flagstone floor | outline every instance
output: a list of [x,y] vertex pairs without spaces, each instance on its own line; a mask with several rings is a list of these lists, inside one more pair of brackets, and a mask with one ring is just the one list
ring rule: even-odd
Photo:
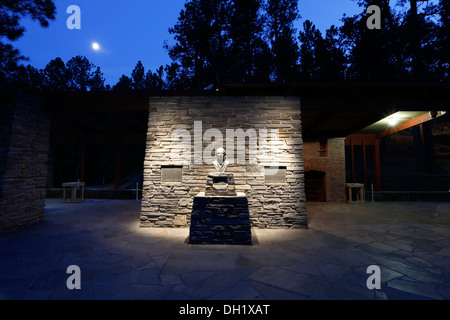
[[[450,299],[450,203],[412,203],[400,202],[336,204],[322,204],[308,203],[309,230],[253,230],[254,246],[187,245],[188,229],[139,229],[140,201],[102,200],[88,200],[80,204],[65,204],[59,199],[47,199],[46,221],[17,232],[0,235],[0,299],[59,299],[135,299],[198,300],[202,299],[237,300],[351,299],[356,300]],[[70,265],[79,265],[81,273],[81,290],[69,290],[65,284],[69,276],[66,272]],[[369,276],[366,269],[372,265],[380,266],[381,274],[381,289],[369,290],[366,284]]]

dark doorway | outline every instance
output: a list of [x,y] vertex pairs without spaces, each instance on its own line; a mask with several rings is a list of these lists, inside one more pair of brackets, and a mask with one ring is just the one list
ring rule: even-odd
[[306,200],[310,202],[326,202],[325,179],[326,173],[319,171],[312,170],[305,173],[305,186]]

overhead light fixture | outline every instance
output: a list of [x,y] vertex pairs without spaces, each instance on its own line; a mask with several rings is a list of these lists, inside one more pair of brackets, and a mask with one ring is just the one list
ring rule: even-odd
[[387,118],[387,120],[388,124],[392,127],[397,125],[398,123],[398,119],[395,117],[391,116]]

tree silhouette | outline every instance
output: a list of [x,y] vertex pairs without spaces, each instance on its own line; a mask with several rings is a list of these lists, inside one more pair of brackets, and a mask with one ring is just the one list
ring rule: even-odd
[[[397,8],[390,6],[390,1],[384,0],[358,0],[358,4],[362,7],[362,14],[352,17],[345,17],[343,26],[340,31],[348,52],[350,65],[349,72],[349,79],[361,81],[385,81],[410,82],[439,81],[443,78],[439,74],[439,41],[444,35],[439,33],[440,26],[431,17],[438,12],[437,7],[427,1],[409,0],[401,0]],[[374,4],[379,6],[381,10],[382,26],[380,30],[370,30],[366,27],[365,10],[369,4]],[[423,9],[419,12],[418,2],[424,3]],[[409,2],[409,8],[405,5]],[[405,12],[400,12],[401,8]]]
[[89,82],[90,84],[91,91],[103,91],[107,90],[106,86],[105,85],[105,80],[101,71],[100,67],[97,67],[94,72],[93,72]]
[[438,34],[439,44],[438,42],[439,50],[439,68],[440,66],[439,74],[439,78],[443,81],[449,82],[450,78],[449,76],[450,72],[450,0],[441,0],[439,3],[439,10],[441,27]]
[[177,91],[186,90],[191,87],[191,80],[185,69],[177,62],[173,62],[169,65],[166,65],[165,70],[166,75],[165,80],[165,86],[167,90],[172,91]]
[[60,91],[68,91],[71,87],[71,75],[64,62],[60,57],[50,61],[42,71],[44,82],[43,86],[44,90],[53,92]]
[[37,90],[51,92],[82,91],[94,90],[99,91],[106,90],[104,78],[100,68],[93,65],[86,57],[81,56],[77,56],[72,58],[66,63],[59,57],[52,60],[46,65],[44,69],[39,70],[29,65],[25,67],[20,66],[18,73],[21,78],[21,84],[25,87]]
[[50,21],[55,18],[56,9],[52,0],[23,0],[21,1],[0,1],[0,81],[10,81],[17,80],[18,62],[26,59],[19,51],[9,44],[4,44],[4,40],[14,41],[21,37],[25,31],[24,27],[20,25],[20,19],[27,17],[39,22],[42,27],[47,27]]
[[298,10],[298,0],[268,0],[265,6],[267,29],[266,33],[271,45],[271,52],[273,57],[274,65],[273,75],[276,82],[291,82],[297,77],[298,71],[299,49],[296,39],[296,30],[293,25],[296,20],[300,17]]
[[230,66],[231,71],[231,80],[237,82],[268,82],[270,79],[272,61],[268,44],[264,41],[263,36],[264,25],[260,12],[262,3],[261,0],[231,0],[232,7],[230,19],[230,28],[229,37],[231,42],[229,52],[233,58],[233,62]]
[[138,90],[142,91],[142,90],[146,89],[145,76],[145,69],[141,61],[138,61],[138,62],[132,72],[132,78],[131,76],[132,84],[132,89],[134,90]]
[[173,72],[182,72],[178,75],[189,88],[198,90],[202,90],[214,86],[217,77],[226,77],[227,68],[228,20],[228,13],[230,9],[230,5],[228,1],[220,0],[191,0],[186,3],[184,8],[181,12],[177,22],[175,26],[169,29],[169,33],[174,35],[176,41],[175,45],[171,46],[165,45],[170,57],[176,64],[168,67],[172,78],[174,78]]
[[304,81],[316,80],[318,74],[319,66],[317,63],[316,58],[317,47],[322,38],[320,32],[310,20],[306,20],[303,24],[303,31],[300,31],[299,37],[300,43],[300,78]]
[[[294,24],[300,17],[297,0],[187,0],[175,25],[168,30],[176,42],[172,45],[164,44],[173,63],[160,67],[153,72],[145,69],[141,61],[137,63],[129,76],[123,75],[112,89],[118,91],[141,90],[154,93],[166,90],[212,90],[220,84],[229,82],[244,83],[257,82],[261,83],[307,81],[364,81],[431,82],[448,81],[450,65],[450,0],[440,0],[438,5],[426,1],[414,0],[398,0],[395,6],[388,0],[356,0],[361,8],[361,13],[351,17],[344,16],[342,28],[332,26],[322,33],[315,26],[312,21],[306,20],[297,36]],[[59,58],[52,60],[42,71],[30,66],[18,68],[18,64],[23,57],[11,45],[0,44],[0,78],[7,79],[12,75],[33,88],[52,91],[69,91],[108,90],[101,70],[89,62],[86,57],[76,56],[65,63]],[[27,8],[15,5],[16,1],[4,1],[0,3],[0,37],[15,40],[23,34],[20,18],[28,15],[45,26],[54,16],[54,7],[52,1],[45,0],[20,2],[30,4]],[[382,26],[380,30],[368,30],[366,23],[366,9],[371,3],[381,7]]]
[[77,56],[72,58],[68,61],[66,66],[71,78],[70,88],[74,91],[87,91],[91,84],[91,80],[93,76],[92,70],[95,66],[85,57],[81,56]]
[[119,92],[127,91],[131,91],[133,87],[133,84],[132,79],[124,75],[122,75],[118,81],[113,87],[112,90],[115,91],[121,91]]
[[154,74],[150,69],[146,74],[145,79],[145,87],[150,91],[157,91],[159,92],[165,89],[166,85],[165,86],[164,73],[164,67],[160,66],[156,71]]

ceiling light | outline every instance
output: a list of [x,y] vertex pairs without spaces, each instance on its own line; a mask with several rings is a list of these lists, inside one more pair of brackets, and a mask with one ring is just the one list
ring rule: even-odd
[[394,117],[391,117],[387,118],[387,121],[390,126],[394,126],[398,124],[398,119]]

